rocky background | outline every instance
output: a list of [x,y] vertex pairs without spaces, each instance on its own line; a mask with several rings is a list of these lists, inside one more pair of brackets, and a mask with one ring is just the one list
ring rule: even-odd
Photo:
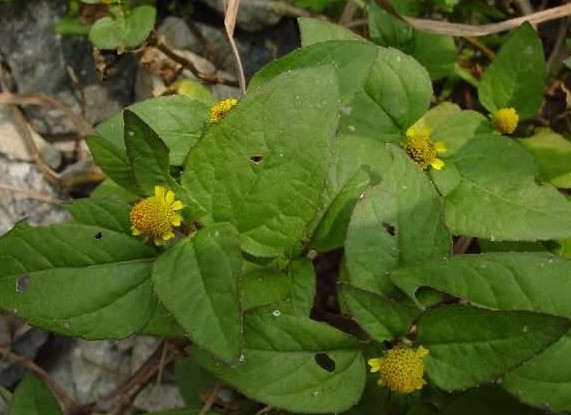
[[[17,221],[25,220],[32,225],[44,225],[68,220],[68,216],[60,205],[62,201],[88,195],[98,177],[85,146],[77,137],[131,103],[163,92],[167,86],[154,66],[141,64],[142,58],[130,53],[119,55],[115,53],[94,54],[88,39],[77,36],[62,36],[55,33],[54,26],[67,12],[68,0],[27,0],[23,1],[0,1],[0,151],[0,234],[6,233]],[[62,337],[28,326],[5,310],[0,316],[0,348],[35,363],[49,372],[53,379],[79,404],[96,403],[95,411],[108,411],[105,398],[130,374],[136,371],[159,347],[159,339],[138,337],[117,341],[90,342]],[[203,0],[182,3],[190,4],[185,13],[169,16],[169,7],[177,1],[159,2],[157,30],[165,36],[168,44],[200,67],[216,71],[231,80],[235,73],[234,62],[223,29],[223,0]],[[301,12],[282,1],[260,0],[242,0],[238,23],[237,40],[247,78],[255,73],[263,64],[297,47],[299,40],[294,16]],[[134,410],[153,411],[183,406],[183,401],[173,381],[172,367],[167,369],[159,386],[152,383],[135,399]],[[3,396],[12,391],[26,370],[0,355],[0,415],[6,412]],[[238,91],[228,86],[209,86],[217,97],[236,96]],[[50,98],[62,104],[66,109],[55,107]],[[18,93],[17,98],[7,92]]]

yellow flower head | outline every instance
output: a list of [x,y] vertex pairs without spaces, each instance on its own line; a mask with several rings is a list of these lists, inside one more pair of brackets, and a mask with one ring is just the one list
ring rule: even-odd
[[410,393],[422,388],[425,382],[423,378],[424,366],[423,360],[429,353],[427,349],[422,346],[415,349],[401,345],[389,350],[385,351],[383,357],[379,358],[369,359],[368,364],[372,373],[379,372],[380,376],[378,384],[386,387],[393,391],[401,393]]
[[130,212],[131,228],[133,235],[144,235],[152,239],[156,245],[163,245],[175,236],[173,230],[174,227],[180,226],[182,219],[180,215],[177,211],[183,209],[183,204],[180,200],[175,200],[175,194],[161,186],[155,186],[155,191],[154,196],[146,198],[134,205]]
[[226,99],[218,102],[213,105],[210,109],[209,118],[209,123],[216,123],[220,121],[228,111],[238,104],[238,100],[233,98],[229,98],[231,99]]
[[436,156],[447,151],[446,145],[442,142],[432,142],[430,135],[431,133],[429,129],[423,126],[412,126],[406,132],[406,137],[402,144],[403,148],[407,153],[422,169],[426,170],[429,166],[437,170],[441,170],[444,166],[444,162]]
[[514,108],[502,108],[495,113],[492,117],[492,122],[496,131],[497,131],[503,134],[510,134],[514,132],[519,122],[519,116],[517,112]]

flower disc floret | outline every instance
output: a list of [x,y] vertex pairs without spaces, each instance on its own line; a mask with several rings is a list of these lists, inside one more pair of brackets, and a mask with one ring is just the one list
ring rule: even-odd
[[415,391],[421,389],[426,382],[423,378],[424,366],[423,360],[429,353],[427,349],[422,346],[415,349],[402,345],[400,345],[384,352],[383,357],[370,359],[368,363],[371,373],[380,373],[379,385],[384,386],[395,392],[404,393],[410,393]]
[[432,142],[430,135],[430,130],[425,127],[417,127],[413,126],[406,131],[406,137],[402,144],[402,147],[413,160],[424,170],[430,167],[440,171],[445,165],[438,155],[447,151],[446,145],[442,142]]
[[238,100],[233,98],[229,98],[231,99],[226,99],[218,102],[213,105],[210,109],[209,116],[209,123],[216,123],[220,121],[228,111],[238,104]]
[[514,108],[502,108],[495,113],[492,117],[492,122],[495,130],[503,134],[510,134],[514,132],[519,122],[519,116],[517,112]]
[[169,190],[168,191],[162,186],[155,186],[153,196],[144,199],[134,205],[130,212],[131,228],[133,235],[143,235],[153,240],[156,245],[163,245],[175,236],[173,231],[175,227],[180,226],[182,219],[178,211],[183,208],[183,204],[180,200],[175,200],[175,194]]

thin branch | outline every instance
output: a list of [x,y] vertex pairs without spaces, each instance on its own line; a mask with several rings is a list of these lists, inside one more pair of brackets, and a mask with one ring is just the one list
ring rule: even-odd
[[0,355],[8,362],[12,364],[16,364],[25,368],[43,380],[56,396],[63,405],[65,413],[71,415],[83,415],[91,412],[91,408],[77,404],[55,380],[51,377],[49,373],[32,361],[12,352],[7,348],[0,346]]
[[164,350],[163,347],[164,342],[161,343],[149,358],[115,390],[111,394],[104,398],[105,400],[116,399],[116,404],[110,415],[120,415],[124,414],[126,409],[130,406],[137,396],[157,373],[161,371],[163,367],[173,362],[177,354],[173,352],[163,357]]
[[[395,12],[388,0],[376,0],[379,6],[407,22],[417,29],[427,32],[432,33],[453,36],[470,36],[479,37],[510,30],[520,26],[523,23],[527,21],[533,25],[536,25],[571,15],[571,3],[566,4],[531,14],[495,23],[479,25],[460,24],[434,20],[405,17]],[[354,21],[349,27],[367,24],[362,21]]]
[[254,415],[263,415],[268,413],[274,409],[274,407],[272,406],[266,406],[255,413]]
[[45,106],[58,109],[68,118],[72,121],[76,128],[79,136],[83,137],[88,134],[93,130],[91,124],[82,117],[76,114],[64,104],[48,96],[40,94],[19,94],[8,92],[2,92],[0,95],[0,104],[13,105],[22,105]]
[[217,382],[211,392],[206,402],[205,402],[198,415],[204,415],[209,411],[216,400],[220,388],[220,384],[221,383]]
[[61,200],[55,199],[47,195],[37,192],[29,190],[23,189],[17,187],[2,183],[0,183],[0,190],[9,191],[22,194],[28,198],[31,199],[46,203],[58,205],[64,202]]
[[207,74],[200,71],[198,69],[191,61],[173,51],[164,41],[162,37],[156,34],[154,34],[148,42],[149,47],[154,47],[160,51],[169,58],[191,72],[197,78],[211,84],[222,84],[230,86],[238,86],[237,82],[232,80],[226,79],[217,75],[214,73]]

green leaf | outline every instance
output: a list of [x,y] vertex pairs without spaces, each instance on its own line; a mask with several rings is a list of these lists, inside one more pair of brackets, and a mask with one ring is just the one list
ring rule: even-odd
[[541,354],[535,357],[506,375],[502,383],[503,387],[524,402],[533,405],[542,406],[553,412],[566,412],[571,411],[571,368],[568,363],[571,350],[571,334],[567,334]]
[[124,150],[102,136],[94,135],[86,136],[85,140],[96,163],[105,173],[111,179],[120,186],[129,191],[136,194],[141,194],[142,192],[136,181],[128,159]]
[[123,112],[125,132],[124,135],[127,155],[131,165],[133,173],[140,187],[144,190],[146,194],[152,194],[155,185],[169,185],[172,181],[169,175],[169,149],[152,128],[134,113],[127,109]]
[[[444,154],[443,158],[445,159],[454,155],[462,150],[465,145],[478,134],[487,133],[492,133],[492,128],[490,122],[481,114],[475,111],[468,110],[451,113],[445,110],[446,105],[442,104],[430,110],[426,115],[426,126],[433,129],[431,137],[434,142],[441,141],[445,143],[448,151]],[[442,115],[447,118],[444,120],[435,120],[439,115],[434,114],[431,118],[430,113],[439,108],[443,108]],[[435,176],[442,172],[435,172]]]
[[192,354],[190,356],[177,360],[175,364],[175,379],[179,390],[184,400],[187,405],[199,405],[199,410],[202,405],[203,401],[202,397],[207,387],[213,385],[217,380],[199,365],[197,359]]
[[545,60],[541,41],[536,31],[530,24],[526,22],[516,29],[504,43],[491,65],[486,69],[478,88],[479,99],[483,106],[492,113],[504,108],[514,107],[521,118],[527,118],[534,117],[542,104],[545,84]]
[[154,312],[147,323],[138,333],[153,336],[172,339],[183,339],[185,336],[185,331],[168,310],[164,306],[161,302],[157,301],[157,305]]
[[241,303],[243,310],[247,310],[258,307],[284,302],[290,297],[292,286],[292,280],[290,276],[283,271],[273,268],[255,265],[246,262],[245,264],[241,280]]
[[110,198],[100,199],[94,198],[92,199],[77,199],[66,203],[65,208],[69,211],[73,218],[74,222],[100,228],[112,230],[120,233],[131,234],[131,224],[129,214],[130,210],[130,206],[125,202],[115,198]]
[[[155,131],[158,136],[165,142],[170,152],[170,165],[181,166],[189,151],[199,140],[208,120],[209,107],[202,102],[191,99],[183,95],[173,95],[169,96],[152,98],[132,105],[126,108],[138,116]],[[96,128],[97,133],[125,152],[123,112],[120,113],[100,124]]]
[[[388,117],[387,124],[392,123],[397,126],[403,131],[423,115],[428,109],[432,95],[432,86],[427,73],[413,58],[395,49],[379,48],[378,56],[367,77],[364,84],[364,91],[377,105],[382,112],[377,115],[384,118]],[[378,132],[381,141],[394,141],[383,138],[382,134],[390,132],[385,128]],[[356,131],[359,132],[359,126],[356,126]],[[358,107],[352,110],[357,111]]]
[[122,187],[113,181],[108,177],[95,188],[90,194],[90,199],[114,199],[121,200],[125,202],[130,204],[136,202],[139,197],[137,194],[133,193]]
[[313,235],[312,248],[322,251],[327,251],[342,247],[344,243],[349,222],[355,205],[370,184],[378,183],[382,174],[392,165],[392,158],[387,147],[375,139],[366,136],[342,135],[336,141],[322,197],[320,221],[316,230]]
[[365,42],[367,40],[348,29],[347,29],[339,25],[330,23],[326,21],[310,18],[298,18],[298,22],[301,38],[301,42],[303,47],[316,43],[334,40],[349,40]]
[[153,288],[160,300],[196,344],[205,348],[227,362],[237,361],[240,351],[241,321],[238,292],[238,281],[242,259],[235,230],[227,224],[217,224],[202,229],[191,239],[187,238],[176,243],[158,258],[153,269]]
[[35,326],[65,334],[93,339],[126,337],[136,332],[146,324],[156,307],[156,301],[151,294],[150,276],[154,249],[126,235],[97,227],[75,224],[33,228],[20,223],[0,239],[0,267],[2,271],[0,278],[0,307],[11,311]]
[[380,184],[372,188],[356,205],[348,230],[345,245],[345,255],[348,274],[348,283],[359,288],[388,295],[392,292],[392,284],[388,277],[388,271],[400,265],[422,263],[429,259],[449,256],[450,244],[450,237],[444,223],[443,209],[435,190],[425,174],[399,149],[392,145],[391,152],[394,159],[392,167],[388,169]]
[[291,304],[296,315],[309,317],[313,305],[316,292],[316,277],[312,262],[307,258],[296,260],[291,262],[289,270],[289,275],[291,279]]
[[526,406],[497,387],[488,385],[484,385],[478,388],[471,389],[451,400],[437,415],[480,415],[484,414],[489,415],[504,415],[508,414],[527,415],[537,415],[546,414],[543,411]]
[[398,336],[403,336],[408,333],[415,317],[414,310],[408,310],[393,300],[384,296],[346,285],[341,285],[341,298],[349,310],[352,316],[359,324],[375,341],[380,342],[390,340]]
[[369,28],[371,40],[380,46],[396,48],[411,56],[427,69],[432,79],[437,79],[450,74],[453,70],[456,59],[456,48],[452,37],[426,33],[417,30],[404,21],[390,14],[372,2],[370,6],[369,17]]
[[122,50],[126,48],[133,48],[142,44],[147,38],[154,27],[156,15],[156,8],[149,6],[141,6],[131,9],[125,17],[111,17],[109,16],[98,19],[93,25],[89,33],[89,38],[95,47],[102,49],[115,49]]
[[62,415],[63,413],[57,401],[47,386],[41,380],[34,376],[27,374],[24,378],[15,391],[9,404],[7,415]]
[[289,70],[328,63],[333,63],[337,69],[342,106],[339,133],[365,135],[383,141],[395,142],[402,139],[401,133],[427,111],[432,95],[432,87],[426,70],[411,57],[397,50],[382,48],[367,43],[351,41],[327,41],[310,45],[288,55],[264,67],[252,80],[250,86],[256,86],[280,74]]
[[418,321],[418,341],[430,350],[425,362],[426,372],[432,383],[441,388],[448,390],[457,390],[478,385],[498,378],[541,352],[556,341],[569,330],[570,323],[568,319],[523,311],[493,311],[471,307],[455,306],[446,306],[429,309]]
[[292,70],[334,63],[336,67],[339,79],[339,91],[343,102],[361,88],[365,78],[368,74],[373,63],[377,57],[379,47],[365,42],[345,41],[334,41],[320,42],[297,50],[263,67],[251,80],[249,86],[250,90],[257,88],[262,84],[282,73]]
[[239,389],[246,396],[264,403],[292,412],[317,413],[340,412],[349,408],[358,401],[364,388],[366,371],[363,357],[354,338],[325,324],[316,322],[304,317],[274,313],[267,309],[255,309],[245,315],[245,348],[243,357],[238,365],[230,366],[222,364],[203,350],[194,350],[202,364],[219,378]]
[[79,17],[75,16],[63,16],[56,24],[54,29],[56,33],[63,35],[67,35],[88,36],[91,26],[81,21]]
[[479,255],[462,255],[413,267],[405,267],[391,271],[391,280],[413,299],[419,287],[430,287],[462,299],[478,306],[503,310],[525,310],[571,318],[571,304],[566,293],[571,289],[571,282],[568,277],[571,272],[571,260],[544,253],[521,253],[491,253]]
[[342,0],[295,0],[295,5],[298,7],[302,7],[307,8],[315,12],[321,12],[329,6],[342,2]]
[[192,216],[205,223],[224,221],[231,221],[240,232],[243,251],[258,257],[271,257],[298,251],[311,231],[328,165],[331,144],[337,125],[338,99],[335,72],[330,65],[285,73],[259,88],[253,90],[219,123],[211,127],[189,154],[181,180],[182,184],[194,198],[188,201]]
[[[446,160],[445,170],[454,165],[460,178],[455,189],[444,189],[447,224],[454,234],[467,235],[494,240],[542,240],[571,237],[571,204],[554,188],[550,184],[539,185],[536,181],[537,171],[531,155],[515,143],[500,136],[491,134],[485,135],[475,135],[458,153]],[[438,186],[440,181],[434,180]]]
[[517,140],[522,146],[532,153],[540,169],[542,178],[559,188],[567,189],[571,189],[571,142],[562,136],[547,128],[538,128],[533,136],[525,139]]

